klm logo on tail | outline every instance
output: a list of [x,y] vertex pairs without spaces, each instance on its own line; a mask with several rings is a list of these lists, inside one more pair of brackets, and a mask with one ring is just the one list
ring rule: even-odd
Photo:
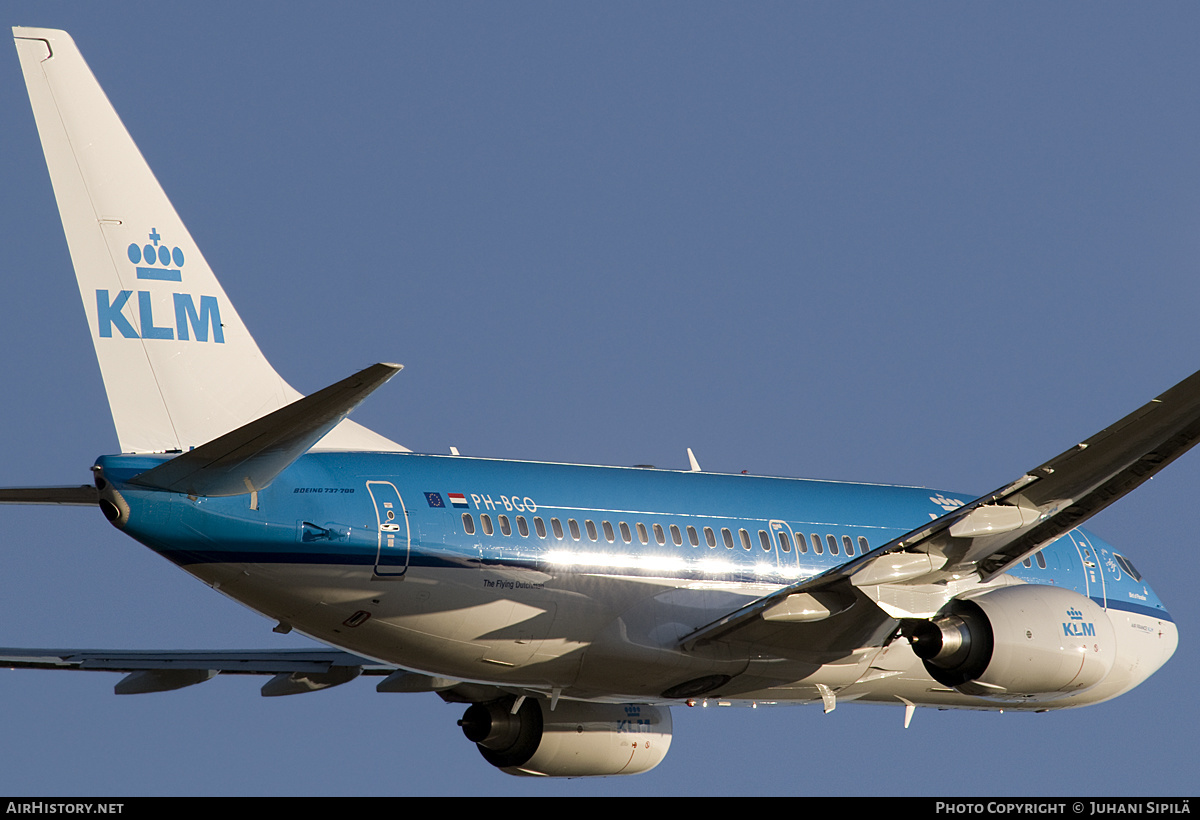
[[[211,334],[213,343],[224,343],[223,329],[220,318],[218,299],[214,296],[199,296],[199,307],[189,293],[172,293],[175,325],[159,326],[155,324],[152,293],[146,290],[137,290],[139,328],[135,327],[123,312],[135,291],[122,290],[113,298],[106,289],[96,289],[99,335],[103,338],[113,338],[113,328],[125,339],[156,339],[190,341],[194,335],[195,341],[208,342]],[[185,256],[180,248],[159,244],[162,238],[153,227],[148,236],[149,242],[142,246],[131,242],[126,255],[136,268],[138,280],[181,282]]]

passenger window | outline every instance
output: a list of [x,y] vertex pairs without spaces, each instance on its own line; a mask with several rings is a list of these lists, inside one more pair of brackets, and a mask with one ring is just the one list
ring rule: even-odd
[[622,539],[627,544],[632,542],[632,538],[630,528],[626,522],[620,522],[619,527]]
[[534,519],[535,530],[539,538],[546,538],[547,532],[543,520],[539,517],[535,517]]
[[838,555],[839,551],[837,539],[834,535],[830,534],[826,536],[826,538],[829,548],[830,555]]
[[1032,568],[1032,561],[1030,557],[1026,557],[1021,562],[1024,567],[1028,568]]
[[706,526],[704,529],[705,540],[709,548],[716,548],[716,539],[715,534],[712,528]]
[[722,538],[727,549],[734,549],[734,541],[730,529],[726,528],[722,528]]
[[846,555],[851,557],[854,553],[854,549],[852,539],[847,535],[843,535],[841,540]]
[[681,533],[677,525],[670,525],[670,530],[673,543],[677,546],[682,546],[683,542]]
[[767,532],[764,530],[759,530],[759,536],[760,544],[763,550],[769,552],[771,549],[771,542]]
[[581,540],[580,529],[576,520],[572,518],[568,520],[568,527],[571,535],[574,540],[577,541]]
[[796,533],[796,544],[799,552],[805,555],[808,551],[808,543],[803,533]]
[[[1036,558],[1039,568],[1043,569],[1047,568],[1046,560],[1044,555],[1042,551],[1036,553]],[[1141,579],[1135,576],[1135,580],[1139,580]],[[1121,556],[1116,556],[1119,558]]]
[[596,526],[592,520],[585,520],[585,525],[588,536],[591,541],[598,541],[598,536]]
[[811,539],[814,553],[819,555],[824,553],[823,543],[819,534],[813,533]]
[[615,538],[614,531],[611,524],[607,521],[602,521],[602,527],[606,540],[610,543],[615,542]]
[[743,549],[750,550],[751,546],[750,538],[747,530],[743,528],[739,528],[739,536]]
[[511,535],[511,526],[508,517],[502,514],[498,516],[501,533],[506,536]]
[[691,546],[695,547],[699,547],[699,539],[698,534],[694,526],[689,525],[686,529]]
[[560,540],[564,540],[564,532],[560,521],[556,518],[552,518],[551,521],[552,530],[556,538]]
[[649,543],[649,539],[645,525],[639,522],[636,525],[638,535],[640,542],[644,545]]
[[480,519],[483,532],[487,535],[492,535],[494,531],[490,515],[486,514],[481,514]]
[[780,549],[786,553],[791,553],[791,540],[786,530],[779,530],[777,533]]
[[470,513],[462,513],[462,521],[464,530],[467,535],[473,535],[475,532],[475,525],[473,517]]
[[664,530],[661,525],[657,523],[653,525],[653,529],[656,541],[660,545],[665,545],[666,541]]
[[864,537],[859,535],[858,540],[857,538],[860,554],[866,555],[870,550],[868,540]]
[[524,516],[517,516],[516,519],[517,527],[518,531],[522,537],[528,537],[529,534],[529,530],[527,522]]

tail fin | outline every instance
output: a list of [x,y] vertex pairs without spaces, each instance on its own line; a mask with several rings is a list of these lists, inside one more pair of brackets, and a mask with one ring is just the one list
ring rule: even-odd
[[[284,381],[261,353],[73,42],[64,31],[16,27],[14,36],[122,452],[187,451],[295,401],[301,395]],[[351,421],[344,420],[318,443],[320,449],[406,451],[403,447]]]

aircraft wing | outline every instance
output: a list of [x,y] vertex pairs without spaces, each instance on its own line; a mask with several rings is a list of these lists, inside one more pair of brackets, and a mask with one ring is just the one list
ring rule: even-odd
[[686,646],[712,641],[747,643],[789,656],[802,655],[817,660],[844,656],[863,646],[881,645],[896,628],[883,607],[853,606],[867,599],[881,604],[880,588],[900,585],[911,589],[975,576],[986,583],[1142,484],[1200,441],[1200,375],[1199,371],[1110,426],[1005,485],[870,552],[826,572],[763,597],[692,633],[681,642]]
[[349,681],[361,675],[393,675],[398,669],[337,649],[218,651],[156,651],[0,648],[0,667],[123,672],[127,675],[115,687],[116,694],[136,694],[177,689],[206,681],[219,674],[274,676],[263,688],[263,694],[269,696],[313,691]]

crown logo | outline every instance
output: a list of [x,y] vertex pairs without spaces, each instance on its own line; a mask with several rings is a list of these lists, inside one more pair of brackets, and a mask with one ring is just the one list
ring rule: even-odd
[[964,502],[954,499],[950,499],[939,493],[938,495],[929,497],[929,500],[946,511],[951,511],[964,505]]
[[1072,607],[1067,610],[1067,614],[1070,620],[1074,620],[1083,621],[1083,613],[1079,610],[1073,607]]
[[[159,244],[161,237],[153,227],[147,237],[152,241],[142,246],[132,242],[127,249],[128,258],[136,266],[137,278],[162,281],[182,281],[181,269],[184,263],[184,252],[178,247],[169,248]],[[163,267],[142,267],[143,264],[149,266],[160,265]],[[173,262],[175,269],[170,269]]]

